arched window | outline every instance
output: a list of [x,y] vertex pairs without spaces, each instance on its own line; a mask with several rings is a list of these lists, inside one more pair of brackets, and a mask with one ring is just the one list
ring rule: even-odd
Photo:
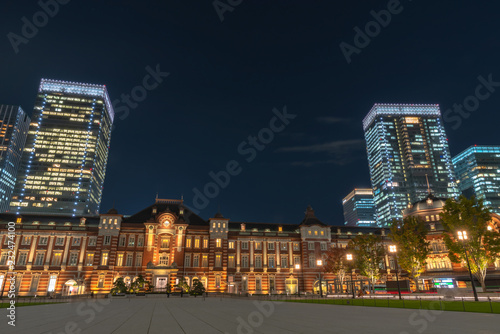
[[168,266],[169,262],[169,257],[167,253],[162,253],[160,256],[159,261],[159,265],[164,266]]

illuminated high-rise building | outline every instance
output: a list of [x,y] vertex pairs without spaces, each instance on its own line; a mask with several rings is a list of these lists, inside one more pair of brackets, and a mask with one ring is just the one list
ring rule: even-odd
[[346,226],[376,227],[375,210],[375,206],[373,196],[373,189],[355,189],[342,200],[345,223]]
[[475,196],[477,198],[483,200],[484,205],[490,208],[492,212],[500,214],[500,146],[484,146],[476,145],[468,148],[453,158],[453,162],[459,183],[458,183],[460,191],[467,197]]
[[14,187],[28,131],[30,119],[20,106],[6,105],[0,105],[0,212],[7,212],[9,209],[9,205]]
[[441,113],[438,105],[430,104],[421,105],[413,104],[375,104],[363,121],[363,125],[367,147],[368,159],[377,217],[377,225],[382,226],[388,226],[393,219],[398,219],[402,217],[402,212],[409,204],[414,203],[426,197],[430,188],[435,196],[441,198],[453,198],[458,196],[458,191],[447,139],[441,117]]
[[46,79],[42,79],[40,84],[23,156],[17,179],[15,190],[10,205],[10,212],[84,215],[98,213],[101,200],[109,148],[114,111],[105,85],[77,83]]

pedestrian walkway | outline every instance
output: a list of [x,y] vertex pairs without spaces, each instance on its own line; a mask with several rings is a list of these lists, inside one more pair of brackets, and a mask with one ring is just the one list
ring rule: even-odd
[[153,333],[186,334],[235,333],[240,334],[263,333],[277,334],[282,333],[381,333],[410,334],[414,333],[493,334],[499,333],[500,315],[490,314],[380,308],[275,302],[259,300],[208,298],[148,298],[142,297],[131,299],[118,298],[97,300],[89,299],[74,303],[21,307],[16,309],[16,327],[12,327],[7,324],[7,309],[1,309],[3,314],[0,318],[0,333],[50,333],[54,334],[69,333],[95,334],[108,333]]

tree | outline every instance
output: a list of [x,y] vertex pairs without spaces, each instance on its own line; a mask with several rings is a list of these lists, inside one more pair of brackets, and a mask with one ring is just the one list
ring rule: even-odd
[[180,288],[185,292],[189,292],[190,287],[189,286],[183,276],[179,278],[179,283],[175,286],[179,288]]
[[346,275],[349,270],[352,270],[352,264],[346,258],[348,251],[346,248],[339,248],[335,247],[330,249],[325,255],[326,255],[325,259],[325,263],[322,270],[326,273],[332,273],[337,276],[339,280],[342,288],[343,287]]
[[[468,199],[461,195],[458,201],[448,199],[443,209],[442,217],[441,217],[445,231],[443,234],[444,241],[449,251],[449,256],[450,260],[456,263],[461,263],[466,268],[466,252],[468,255],[471,271],[483,288],[484,293],[487,289],[485,283],[488,265],[494,262],[500,251],[500,233],[494,229],[489,230],[488,225],[491,220],[490,210],[484,206],[482,200],[478,200],[474,197]],[[463,241],[458,240],[457,231],[466,231],[467,235],[467,239]]]
[[192,281],[194,282],[193,283],[190,294],[195,296],[199,295],[203,295],[203,294],[205,291],[205,287],[204,287],[202,282],[201,282],[197,279],[196,279]]
[[118,277],[113,284],[113,289],[112,287],[111,292],[113,295],[119,293],[125,293],[127,290],[127,286],[124,281],[123,277]]
[[397,246],[397,261],[400,267],[407,272],[409,277],[413,280],[416,286],[417,292],[420,292],[418,281],[419,276],[425,271],[426,260],[429,253],[429,243],[426,238],[428,231],[424,221],[419,218],[410,216],[405,218],[402,220],[394,220],[390,229],[391,233],[390,236]]
[[372,235],[358,235],[350,241],[348,247],[353,250],[355,265],[359,270],[361,275],[368,277],[373,287],[375,283],[380,277],[380,265],[384,259],[385,251],[382,245],[382,239],[380,236]]

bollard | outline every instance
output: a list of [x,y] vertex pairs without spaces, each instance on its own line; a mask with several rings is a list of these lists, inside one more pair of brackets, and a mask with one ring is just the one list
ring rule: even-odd
[[422,309],[422,298],[421,297],[419,298],[420,302],[420,309]]
[[463,311],[465,312],[466,311],[465,308],[464,298],[462,297]]
[[493,309],[492,304],[491,297],[488,297],[488,301],[489,299],[491,313],[493,313]]

